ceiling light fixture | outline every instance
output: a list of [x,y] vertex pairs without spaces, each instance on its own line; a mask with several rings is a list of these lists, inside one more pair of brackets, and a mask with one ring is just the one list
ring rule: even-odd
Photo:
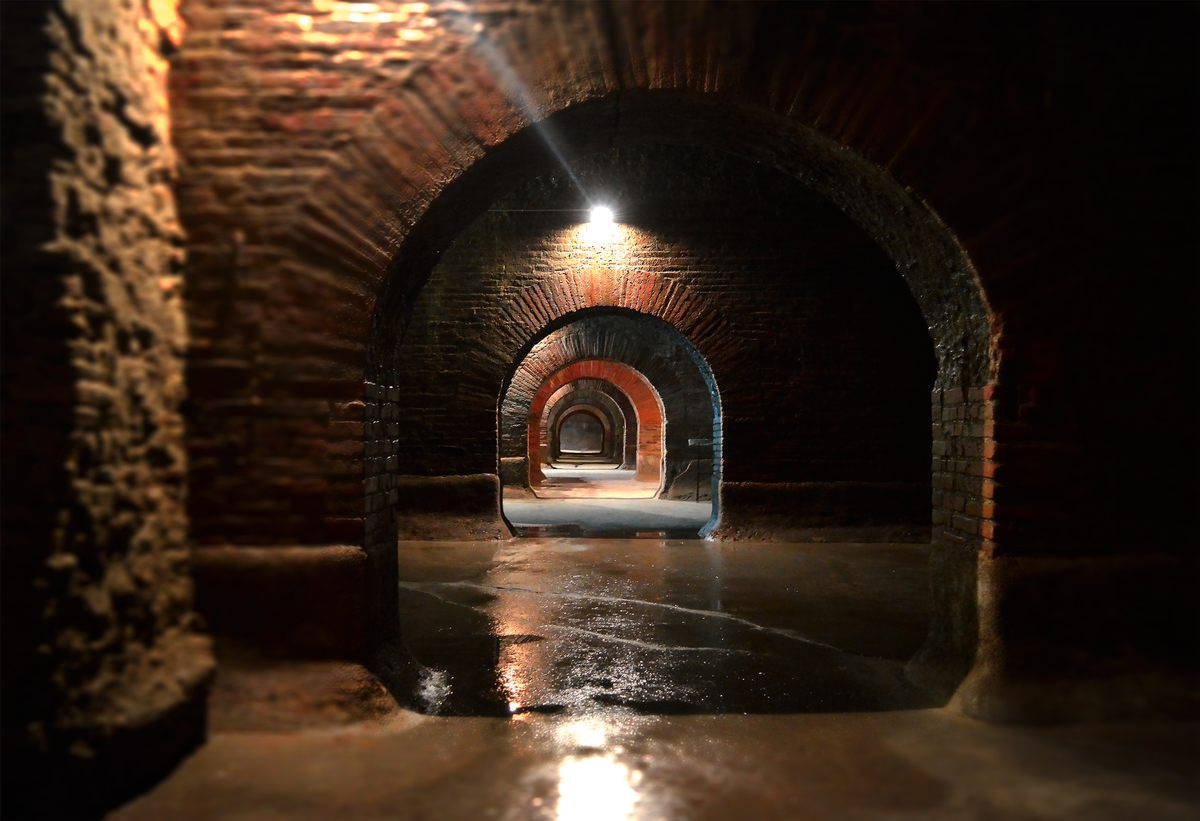
[[612,209],[606,206],[598,205],[591,208],[590,213],[590,222],[595,225],[599,226],[604,225],[611,225],[614,221],[614,217]]

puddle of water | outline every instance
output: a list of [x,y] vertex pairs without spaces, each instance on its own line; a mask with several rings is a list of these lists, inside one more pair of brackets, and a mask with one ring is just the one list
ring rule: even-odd
[[421,673],[418,683],[418,698],[426,713],[437,714],[451,694],[451,688],[445,671],[426,668]]

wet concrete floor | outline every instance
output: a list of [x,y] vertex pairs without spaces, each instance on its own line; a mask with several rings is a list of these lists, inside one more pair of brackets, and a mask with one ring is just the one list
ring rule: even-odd
[[897,710],[922,702],[899,672],[925,633],[927,548],[917,545],[713,544],[698,541],[530,539],[488,544],[408,543],[401,550],[404,633],[426,665],[425,705],[451,715],[424,715],[398,708],[361,664],[247,659],[222,649],[209,741],[164,782],[113,813],[114,819],[502,819],[698,819],[1193,819],[1200,804],[1200,733],[1195,722],[1126,723],[1056,727],[1007,727],[972,721],[944,708]]
[[779,819],[946,819],[1113,819],[1194,819],[1200,802],[1200,783],[1194,778],[1199,734],[1195,723],[1151,723],[1032,728],[988,725],[938,710],[845,714],[578,717],[526,714],[510,719],[432,717],[403,712],[383,722],[289,732],[218,732],[165,782],[112,814],[123,821],[173,819],[415,819],[534,821]]
[[633,469],[619,469],[614,466],[592,465],[583,466],[558,465],[543,467],[543,479],[531,488],[532,494],[540,499],[569,499],[592,498],[619,499],[641,499],[652,500],[658,495],[659,482],[638,480]]
[[659,499],[605,498],[571,498],[553,499],[531,498],[506,498],[503,502],[504,514],[520,535],[529,535],[622,538],[636,537],[641,534],[694,539],[708,522],[712,513],[711,503]]
[[904,677],[903,666],[919,647],[927,627],[927,546],[911,544],[805,544],[723,543],[653,539],[519,539],[503,543],[406,543],[400,546],[401,633],[408,648],[425,670],[414,704],[424,711],[444,715],[520,715],[528,712],[569,714],[780,713],[892,710],[931,706],[933,702]]

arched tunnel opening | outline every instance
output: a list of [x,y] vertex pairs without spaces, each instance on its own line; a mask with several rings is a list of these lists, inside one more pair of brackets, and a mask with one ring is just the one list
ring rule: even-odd
[[[498,715],[599,710],[662,712],[876,710],[926,706],[940,698],[906,678],[903,668],[920,648],[929,626],[930,393],[939,367],[923,312],[889,254],[828,199],[778,169],[708,146],[683,146],[652,139],[572,157],[570,173],[552,166],[491,193],[474,218],[446,241],[424,285],[407,296],[406,319],[391,361],[404,363],[399,401],[386,406],[409,436],[396,443],[398,464],[483,473],[490,450],[495,464],[468,527],[497,527],[513,541],[456,547],[454,569],[425,542],[428,517],[407,512],[404,493],[420,498],[442,483],[482,480],[406,477],[399,489],[399,635],[424,675],[408,686],[409,697],[431,712]],[[799,580],[832,572],[842,566],[855,583],[836,592],[819,626],[806,614],[820,594]],[[764,607],[786,614],[762,648],[742,619]],[[612,223],[591,223],[589,203],[612,203]],[[449,527],[469,506],[449,508],[435,527]],[[779,548],[780,540],[838,547]],[[752,554],[713,545],[754,545]]]
[[601,460],[609,467],[615,467],[610,450],[613,437],[612,420],[590,406],[582,406],[568,414],[550,428],[549,445],[553,460],[579,466],[579,460],[591,457]]
[[1200,798],[1187,723],[1197,713],[1197,385],[1197,81],[1198,4],[687,3],[676,0],[272,0],[33,0],[0,3],[3,116],[2,253],[2,808],[4,818],[423,817],[447,818],[1194,817]]
[[[689,538],[706,535],[716,523],[720,462],[720,399],[710,367],[693,345],[668,323],[644,313],[598,308],[580,312],[575,318],[538,339],[515,366],[500,406],[502,507],[505,520],[517,535]],[[581,418],[593,420],[596,451],[563,450],[563,422]],[[595,408],[590,416],[580,411]]]
[[[592,464],[609,469],[621,469],[625,458],[626,430],[626,419],[622,411],[608,395],[601,393],[596,396],[594,405],[586,399],[550,404],[547,435],[550,458],[549,466],[576,467]],[[613,403],[611,407],[604,403],[604,398]],[[636,458],[636,441],[634,441],[634,458]]]

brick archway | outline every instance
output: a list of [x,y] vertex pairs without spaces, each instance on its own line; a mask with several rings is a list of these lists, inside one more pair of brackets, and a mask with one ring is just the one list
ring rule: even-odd
[[[711,95],[686,69],[675,76],[680,84],[635,79],[619,91],[603,84],[556,96],[554,91],[586,74],[532,74],[533,86],[553,102],[537,115],[543,123],[536,128],[509,107],[504,90],[488,79],[489,68],[468,58],[462,66],[480,81],[440,125],[429,119],[431,144],[445,149],[416,158],[398,125],[416,109],[426,110],[445,86],[418,87],[374,114],[300,209],[287,238],[306,262],[285,261],[288,275],[280,305],[338,304],[340,308],[312,321],[330,342],[330,365],[344,375],[344,351],[370,339],[366,353],[367,421],[385,410],[390,392],[401,388],[390,366],[409,300],[420,287],[438,254],[467,222],[515,180],[597,148],[653,140],[717,146],[799,180],[838,206],[889,254],[920,307],[939,357],[933,402],[935,451],[933,516],[936,550],[934,587],[941,592],[924,666],[941,672],[946,688],[960,678],[976,648],[975,587],[977,557],[995,535],[989,485],[990,457],[985,451],[998,364],[997,332],[973,266],[954,235],[924,203],[894,177],[845,146],[856,146],[855,134],[844,133],[845,144],[814,130],[804,108],[776,109],[747,85],[744,94]],[[390,592],[390,526],[370,492],[384,498],[398,490],[379,480],[369,461],[365,544],[371,558],[372,600],[385,632],[395,593]],[[348,402],[330,418],[334,425],[355,424],[357,409]],[[546,152],[542,136],[548,128],[555,134],[557,154]],[[902,151],[904,134],[897,134],[896,151]]]
[[530,485],[535,486],[545,479],[540,466],[550,460],[548,427],[551,396],[560,389],[579,379],[597,379],[611,383],[627,395],[633,404],[638,418],[638,441],[635,477],[638,481],[662,485],[663,471],[665,422],[661,398],[648,379],[630,366],[617,362],[593,359],[575,362],[559,370],[546,379],[537,390],[529,407],[527,440],[529,449]]
[[[551,432],[559,432],[563,418],[577,407],[585,406],[605,415],[609,422],[613,438],[608,456],[618,467],[636,459],[636,434],[637,428],[636,413],[625,394],[609,384],[591,380],[578,380],[555,392],[547,403],[548,425]],[[585,385],[605,385],[603,390],[593,387],[581,387]],[[561,438],[560,433],[554,433],[556,437]],[[556,454],[552,446],[552,456]]]
[[[1132,349],[1148,360],[1182,363],[1186,346],[1159,345],[1157,312],[1128,313],[1147,247],[1156,266],[1183,253],[1173,223],[1129,215],[1167,165],[1192,156],[1191,141],[1171,138],[1153,151],[1119,151],[1121,144],[1165,97],[1170,62],[1148,64],[1161,94],[1144,95],[1144,73],[1101,57],[1115,39],[1074,36],[1076,20],[1031,8],[1017,13],[1014,24],[1069,41],[1081,60],[1034,59],[1038,70],[1013,75],[1008,29],[959,24],[949,8],[924,10],[917,37],[910,14],[885,7],[648,2],[523,4],[487,26],[481,42],[469,26],[444,26],[412,60],[360,93],[358,65],[329,50],[312,65],[334,88],[356,91],[344,109],[312,95],[303,108],[256,106],[280,92],[249,70],[240,95],[205,95],[204,77],[224,70],[205,49],[175,70],[179,138],[188,167],[210,164],[181,189],[185,210],[202,216],[192,280],[213,297],[194,354],[198,436],[193,524],[202,542],[365,543],[371,555],[377,621],[388,609],[387,535],[376,506],[390,494],[373,465],[390,457],[362,434],[377,425],[400,381],[375,368],[388,354],[386,333],[366,353],[375,318],[400,318],[423,268],[455,228],[454,206],[487,199],[458,189],[478,169],[492,194],[505,187],[498,165],[522,166],[523,148],[542,143],[533,122],[551,128],[566,153],[588,137],[607,146],[638,138],[695,140],[741,152],[824,191],[884,248],[921,302],[941,366],[934,395],[935,652],[957,676],[971,664],[977,645],[1006,646],[1013,630],[1028,647],[1041,647],[1042,624],[1021,624],[1009,572],[1023,578],[1030,568],[1082,567],[1097,555],[1112,556],[1113,579],[1138,566],[1140,545],[1176,544],[1192,487],[1185,458],[1171,463],[1164,487],[1137,480],[1154,461],[1135,437],[1109,434],[1170,405],[1176,380],[1155,378],[1154,399],[1137,404],[1092,401],[1114,382],[1108,364]],[[243,203],[224,201],[235,161],[256,174],[290,140],[297,154]],[[237,28],[265,43],[287,22],[280,10],[237,7]],[[1036,651],[979,664],[980,679],[1003,685],[1013,669],[1045,667]],[[375,57],[395,42],[362,36],[366,23],[350,32]],[[1057,634],[1062,644],[1094,627],[1083,614]],[[1169,510],[1148,525],[1125,496]],[[284,501],[286,515],[254,506],[263,488]],[[1104,68],[1086,84],[1064,67],[1091,62]],[[282,471],[270,430],[293,446]],[[1115,248],[1086,238],[1119,233],[1135,240]],[[231,294],[268,294],[261,305],[238,307]],[[1098,501],[1126,512],[1114,519],[1091,515]],[[1160,304],[1185,305],[1161,277]],[[241,238],[242,220],[261,211],[270,214]],[[214,10],[205,43],[225,36]],[[248,121],[257,132],[252,140],[230,140]],[[1072,311],[1084,291],[1098,311]],[[1104,619],[1104,601],[1077,610]],[[1127,53],[1150,52],[1162,33]],[[432,5],[435,14],[453,19],[459,11]],[[270,396],[270,414],[252,399]],[[1177,413],[1171,427],[1191,430]],[[1105,26],[1124,31],[1115,13]]]
[[[720,145],[798,179],[839,206],[891,257],[919,305],[938,354],[938,374],[933,397],[935,454],[933,519],[938,556],[934,566],[934,588],[951,594],[937,600],[941,615],[936,618],[922,663],[948,690],[962,674],[975,646],[974,580],[976,551],[991,532],[992,507],[981,503],[986,497],[984,439],[989,428],[982,424],[959,424],[959,419],[986,422],[992,413],[990,380],[994,379],[993,331],[972,266],[955,239],[928,209],[884,174],[814,132],[757,109],[672,93],[623,93],[619,98],[567,107],[553,118],[567,162],[577,152],[588,152],[600,123],[610,123],[619,108],[623,132],[615,140],[677,139]],[[407,234],[404,248],[390,258],[376,304],[368,362],[369,400],[398,389],[386,366],[402,326],[389,317],[403,316],[408,295],[419,286],[437,252],[489,197],[511,185],[513,169],[547,168],[557,159],[547,156],[536,133],[526,130],[487,154],[451,182]],[[701,300],[680,331],[694,331],[707,321]],[[368,544],[390,545],[392,538],[368,523]],[[675,128],[663,133],[655,124],[669,111]],[[593,293],[585,283],[580,292]]]
[[[595,405],[582,403],[573,406],[562,413],[556,422],[548,425],[550,458],[552,462],[556,459],[560,459],[568,453],[578,453],[588,456],[611,459],[613,444],[621,432],[619,427],[604,409]],[[582,451],[568,451],[563,442],[565,426],[573,421],[573,428],[593,426],[600,434],[600,442],[594,450]]]

